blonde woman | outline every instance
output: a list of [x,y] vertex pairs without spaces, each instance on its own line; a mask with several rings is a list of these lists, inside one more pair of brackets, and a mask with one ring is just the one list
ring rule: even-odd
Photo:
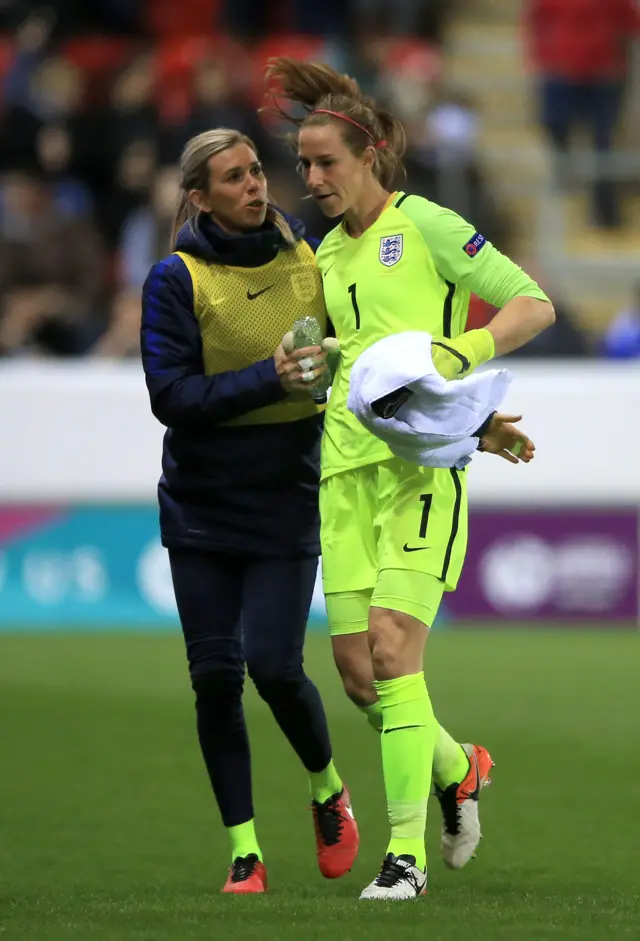
[[266,870],[255,830],[249,748],[242,704],[245,668],[309,774],[319,867],[325,878],[337,878],[350,869],[358,850],[358,833],[348,793],[334,765],[324,709],[317,689],[303,671],[303,643],[319,555],[319,454],[323,415],[307,391],[299,361],[312,356],[317,377],[326,366],[319,346],[285,354],[280,341],[297,317],[309,315],[326,322],[320,275],[301,223],[284,215],[269,201],[265,176],[253,143],[238,131],[216,128],[189,141],[181,159],[182,199],[173,234],[173,253],[152,268],[143,289],[142,356],[153,414],[166,428],[159,493],[161,538],[168,551],[196,705],[198,738],[208,774],[231,845],[231,866],[223,892],[260,893],[267,889]]

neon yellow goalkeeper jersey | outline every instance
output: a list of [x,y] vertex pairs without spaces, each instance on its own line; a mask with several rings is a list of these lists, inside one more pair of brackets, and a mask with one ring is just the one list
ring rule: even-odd
[[464,332],[471,291],[498,308],[520,295],[549,300],[539,287],[518,267],[457,214],[419,196],[393,193],[376,222],[357,239],[350,237],[342,223],[325,236],[315,258],[322,274],[327,311],[341,345],[341,359],[326,414],[322,451],[322,478],[394,457],[386,445],[366,430],[347,408],[350,372],[355,360],[365,349],[386,336],[409,330],[428,332],[435,336],[455,337]]

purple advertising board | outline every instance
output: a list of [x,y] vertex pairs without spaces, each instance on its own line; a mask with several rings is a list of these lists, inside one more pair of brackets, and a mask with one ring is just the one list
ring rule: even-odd
[[467,557],[457,591],[445,596],[447,614],[454,619],[474,619],[518,622],[526,620],[588,622],[632,622],[638,620],[640,605],[639,590],[640,566],[638,510],[547,509],[535,512],[515,510],[471,511]]

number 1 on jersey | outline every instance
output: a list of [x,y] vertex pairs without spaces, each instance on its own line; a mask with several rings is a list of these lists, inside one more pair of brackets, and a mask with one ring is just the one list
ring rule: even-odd
[[348,288],[348,291],[351,297],[352,305],[354,310],[355,316],[356,326],[356,330],[360,330],[360,313],[357,301],[356,292],[356,283],[352,283]]

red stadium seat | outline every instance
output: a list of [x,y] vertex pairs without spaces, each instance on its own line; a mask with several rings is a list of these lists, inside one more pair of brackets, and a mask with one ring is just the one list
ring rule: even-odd
[[191,74],[197,62],[213,54],[215,46],[214,37],[199,35],[165,38],[157,44],[158,65],[158,77],[160,82],[178,77],[182,75]]
[[433,82],[439,77],[442,66],[442,58],[441,51],[431,44],[422,40],[408,39],[391,40],[387,45],[383,59],[383,67],[389,71],[410,73]]
[[324,57],[325,42],[323,38],[303,35],[289,34],[278,34],[267,38],[258,45],[252,55],[252,70],[250,88],[252,96],[257,103],[262,104],[264,99],[264,73],[269,57],[288,56],[296,59],[311,61],[323,61]]
[[3,35],[0,35],[0,78],[4,78],[13,61],[14,55],[14,43],[11,37]]
[[158,81],[160,86],[165,86],[168,82],[181,81],[191,81],[194,70],[202,62],[212,59],[223,60],[231,71],[242,77],[252,65],[249,55],[245,49],[226,37],[218,35],[200,35],[168,38],[161,41],[157,46],[158,56]]
[[64,57],[81,71],[94,74],[107,72],[125,64],[132,44],[127,40],[117,37],[103,37],[95,35],[89,35],[68,40],[61,50]]
[[145,22],[150,32],[158,36],[171,37],[202,35],[215,32],[219,10],[219,0],[160,0],[147,0]]

